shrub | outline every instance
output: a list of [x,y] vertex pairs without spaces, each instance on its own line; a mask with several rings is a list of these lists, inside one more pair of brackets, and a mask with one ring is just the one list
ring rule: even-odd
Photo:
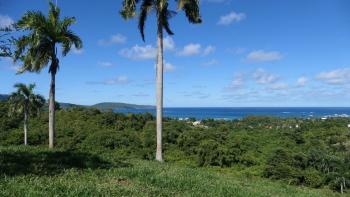
[[219,144],[217,141],[213,140],[204,140],[199,144],[198,151],[198,165],[201,166],[219,166],[223,167],[227,166],[231,166],[232,164],[235,160],[235,156],[231,148],[230,150],[227,146]]
[[302,172],[305,185],[309,186],[310,187],[316,188],[320,187],[323,183],[323,178],[321,173],[315,169],[312,168],[305,170],[303,173]]
[[267,162],[267,166],[264,172],[264,176],[269,178],[276,179],[285,180],[289,182],[289,183],[296,184],[300,182],[300,171],[299,169],[295,167],[296,163],[294,159],[293,155],[290,151],[283,149],[277,149],[271,156],[268,160]]

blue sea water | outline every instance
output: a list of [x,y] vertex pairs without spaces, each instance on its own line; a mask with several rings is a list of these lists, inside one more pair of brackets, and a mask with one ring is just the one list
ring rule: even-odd
[[[206,119],[210,118],[217,119],[240,119],[249,116],[272,116],[284,118],[292,117],[305,118],[312,118],[335,117],[350,117],[350,107],[198,107],[196,108],[164,108],[163,112],[165,117],[178,118],[188,118],[192,117],[198,119]],[[128,113],[144,113],[148,112],[155,115],[155,109],[116,109],[115,112]]]

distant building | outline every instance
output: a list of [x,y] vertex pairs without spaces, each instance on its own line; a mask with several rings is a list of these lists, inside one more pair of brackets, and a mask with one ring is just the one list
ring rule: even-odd
[[201,121],[195,121],[191,124],[193,124],[193,126],[199,126],[201,123]]

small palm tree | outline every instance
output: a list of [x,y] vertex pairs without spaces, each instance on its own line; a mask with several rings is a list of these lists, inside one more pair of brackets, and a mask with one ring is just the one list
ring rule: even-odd
[[39,113],[41,108],[43,107],[45,103],[45,98],[40,95],[34,93],[33,90],[35,88],[35,84],[31,84],[27,86],[25,84],[19,83],[14,85],[15,88],[17,88],[17,91],[12,93],[9,98],[8,103],[9,101],[9,115],[11,116],[20,114],[24,116],[24,144],[27,145],[28,127],[28,122],[29,116],[30,114],[34,114],[35,112]]
[[44,68],[49,65],[49,72],[51,75],[51,79],[49,97],[49,147],[53,148],[54,144],[55,126],[55,77],[59,67],[59,60],[57,56],[57,46],[60,45],[62,49],[62,56],[66,56],[69,52],[73,45],[78,49],[82,48],[82,40],[73,32],[69,28],[76,21],[74,17],[66,17],[62,20],[60,20],[60,9],[51,2],[49,2],[49,8],[48,17],[44,16],[41,12],[37,12],[29,11],[23,15],[21,19],[15,24],[18,29],[29,33],[21,37],[15,41],[16,49],[14,56],[15,62],[19,60],[24,63],[23,64],[18,73],[22,73],[26,71],[33,72],[39,72]]
[[[156,156],[156,160],[163,161],[162,152],[162,128],[163,106],[163,29],[170,35],[174,35],[169,25],[169,19],[174,16],[176,12],[168,9],[168,0],[123,0],[123,4],[122,9],[120,13],[124,19],[129,19],[136,16],[136,7],[138,3],[141,3],[138,23],[138,27],[140,31],[143,41],[145,40],[144,31],[145,23],[148,15],[152,11],[156,11],[157,21],[157,46],[158,50],[157,55],[157,75],[156,84],[157,88],[156,98],[157,100],[156,105],[157,111],[156,115],[157,129],[157,141]],[[175,0],[178,4],[178,10],[183,10],[185,13],[190,23],[201,23],[201,19],[199,9],[199,0]]]

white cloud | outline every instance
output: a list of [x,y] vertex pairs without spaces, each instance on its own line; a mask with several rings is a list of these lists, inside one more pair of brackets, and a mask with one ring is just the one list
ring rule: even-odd
[[127,76],[119,76],[114,79],[104,81],[103,84],[108,85],[113,85],[122,84],[126,84],[130,82]]
[[175,70],[175,65],[174,67],[171,63],[165,62],[164,67],[164,71],[167,72],[171,72]]
[[187,91],[183,91],[185,92],[180,92],[184,97],[188,97],[196,99],[205,99],[211,96],[209,95],[211,94],[203,92],[199,91],[193,91],[189,92]]
[[214,52],[215,51],[215,47],[211,45],[209,45],[204,49],[203,53],[204,57],[205,55],[209,55],[209,54]]
[[[166,72],[173,72],[176,68],[174,65],[168,62],[167,63],[164,59],[163,66],[163,71]],[[154,69],[156,69],[157,65],[158,64],[154,64]]]
[[14,20],[7,15],[1,15],[0,13],[0,28],[10,27],[14,22]]
[[191,43],[185,46],[184,47],[179,53],[178,51],[178,55],[183,56],[190,56],[197,55],[201,53],[201,45],[199,44],[195,44]]
[[307,78],[303,76],[298,78],[296,83],[298,87],[302,87],[305,86],[308,81],[308,78]]
[[21,67],[13,62],[12,58],[8,57],[2,57],[0,58],[0,62],[3,61],[4,61],[3,68],[0,64],[0,69],[4,68],[5,69],[11,70],[16,72],[20,71]]
[[246,15],[243,13],[237,13],[233,11],[228,14],[220,17],[220,18],[218,22],[219,25],[229,25],[234,22],[239,22],[246,18]]
[[184,46],[182,50],[177,53],[180,56],[189,56],[200,55],[200,54],[204,56],[208,55],[213,52],[215,51],[215,47],[211,45],[209,45],[205,48],[202,48],[201,44],[196,43],[191,43],[189,44]]
[[205,0],[206,2],[211,3],[223,3],[229,1],[227,0]]
[[78,49],[73,45],[71,48],[72,52],[75,54],[79,55],[83,53],[83,50],[82,49]]
[[119,76],[113,79],[102,81],[97,81],[87,82],[87,84],[96,85],[118,85],[129,84],[130,82],[130,81],[127,76]]
[[150,45],[142,46],[136,45],[131,48],[126,48],[119,51],[119,54],[124,57],[135,60],[142,60],[153,59],[156,57],[157,53],[157,49]]
[[99,65],[103,67],[112,67],[113,65],[113,63],[105,61],[99,61],[98,64]]
[[279,77],[270,73],[269,73],[262,69],[257,69],[253,74],[253,79],[257,82],[255,83],[262,84],[271,84],[275,82],[279,79]]
[[10,70],[12,70],[16,72],[19,72],[21,69],[21,67],[17,65],[12,65],[8,68],[10,68]]
[[276,90],[286,90],[288,88],[288,84],[281,82],[277,83],[274,83],[269,86],[269,89]]
[[255,63],[256,62],[266,62],[279,60],[283,58],[282,54],[280,52],[276,51],[271,51],[257,50],[249,53],[246,58],[247,62],[251,62]]
[[348,68],[344,68],[342,69],[338,69],[326,72],[322,72],[317,75],[316,78],[317,79],[321,81],[323,81],[328,84],[334,85],[338,85],[350,83],[350,69]]
[[229,88],[234,89],[241,88],[244,84],[244,78],[243,74],[237,73],[239,74],[235,74],[234,79],[232,80],[230,85]]
[[163,44],[164,50],[174,50],[175,48],[175,43],[173,39],[169,36],[168,35],[165,39],[164,37]]
[[121,34],[115,34],[117,35],[112,35],[108,40],[102,39],[98,40],[98,44],[102,46],[106,46],[114,44],[121,44],[125,43],[127,39],[126,36],[125,36]]

